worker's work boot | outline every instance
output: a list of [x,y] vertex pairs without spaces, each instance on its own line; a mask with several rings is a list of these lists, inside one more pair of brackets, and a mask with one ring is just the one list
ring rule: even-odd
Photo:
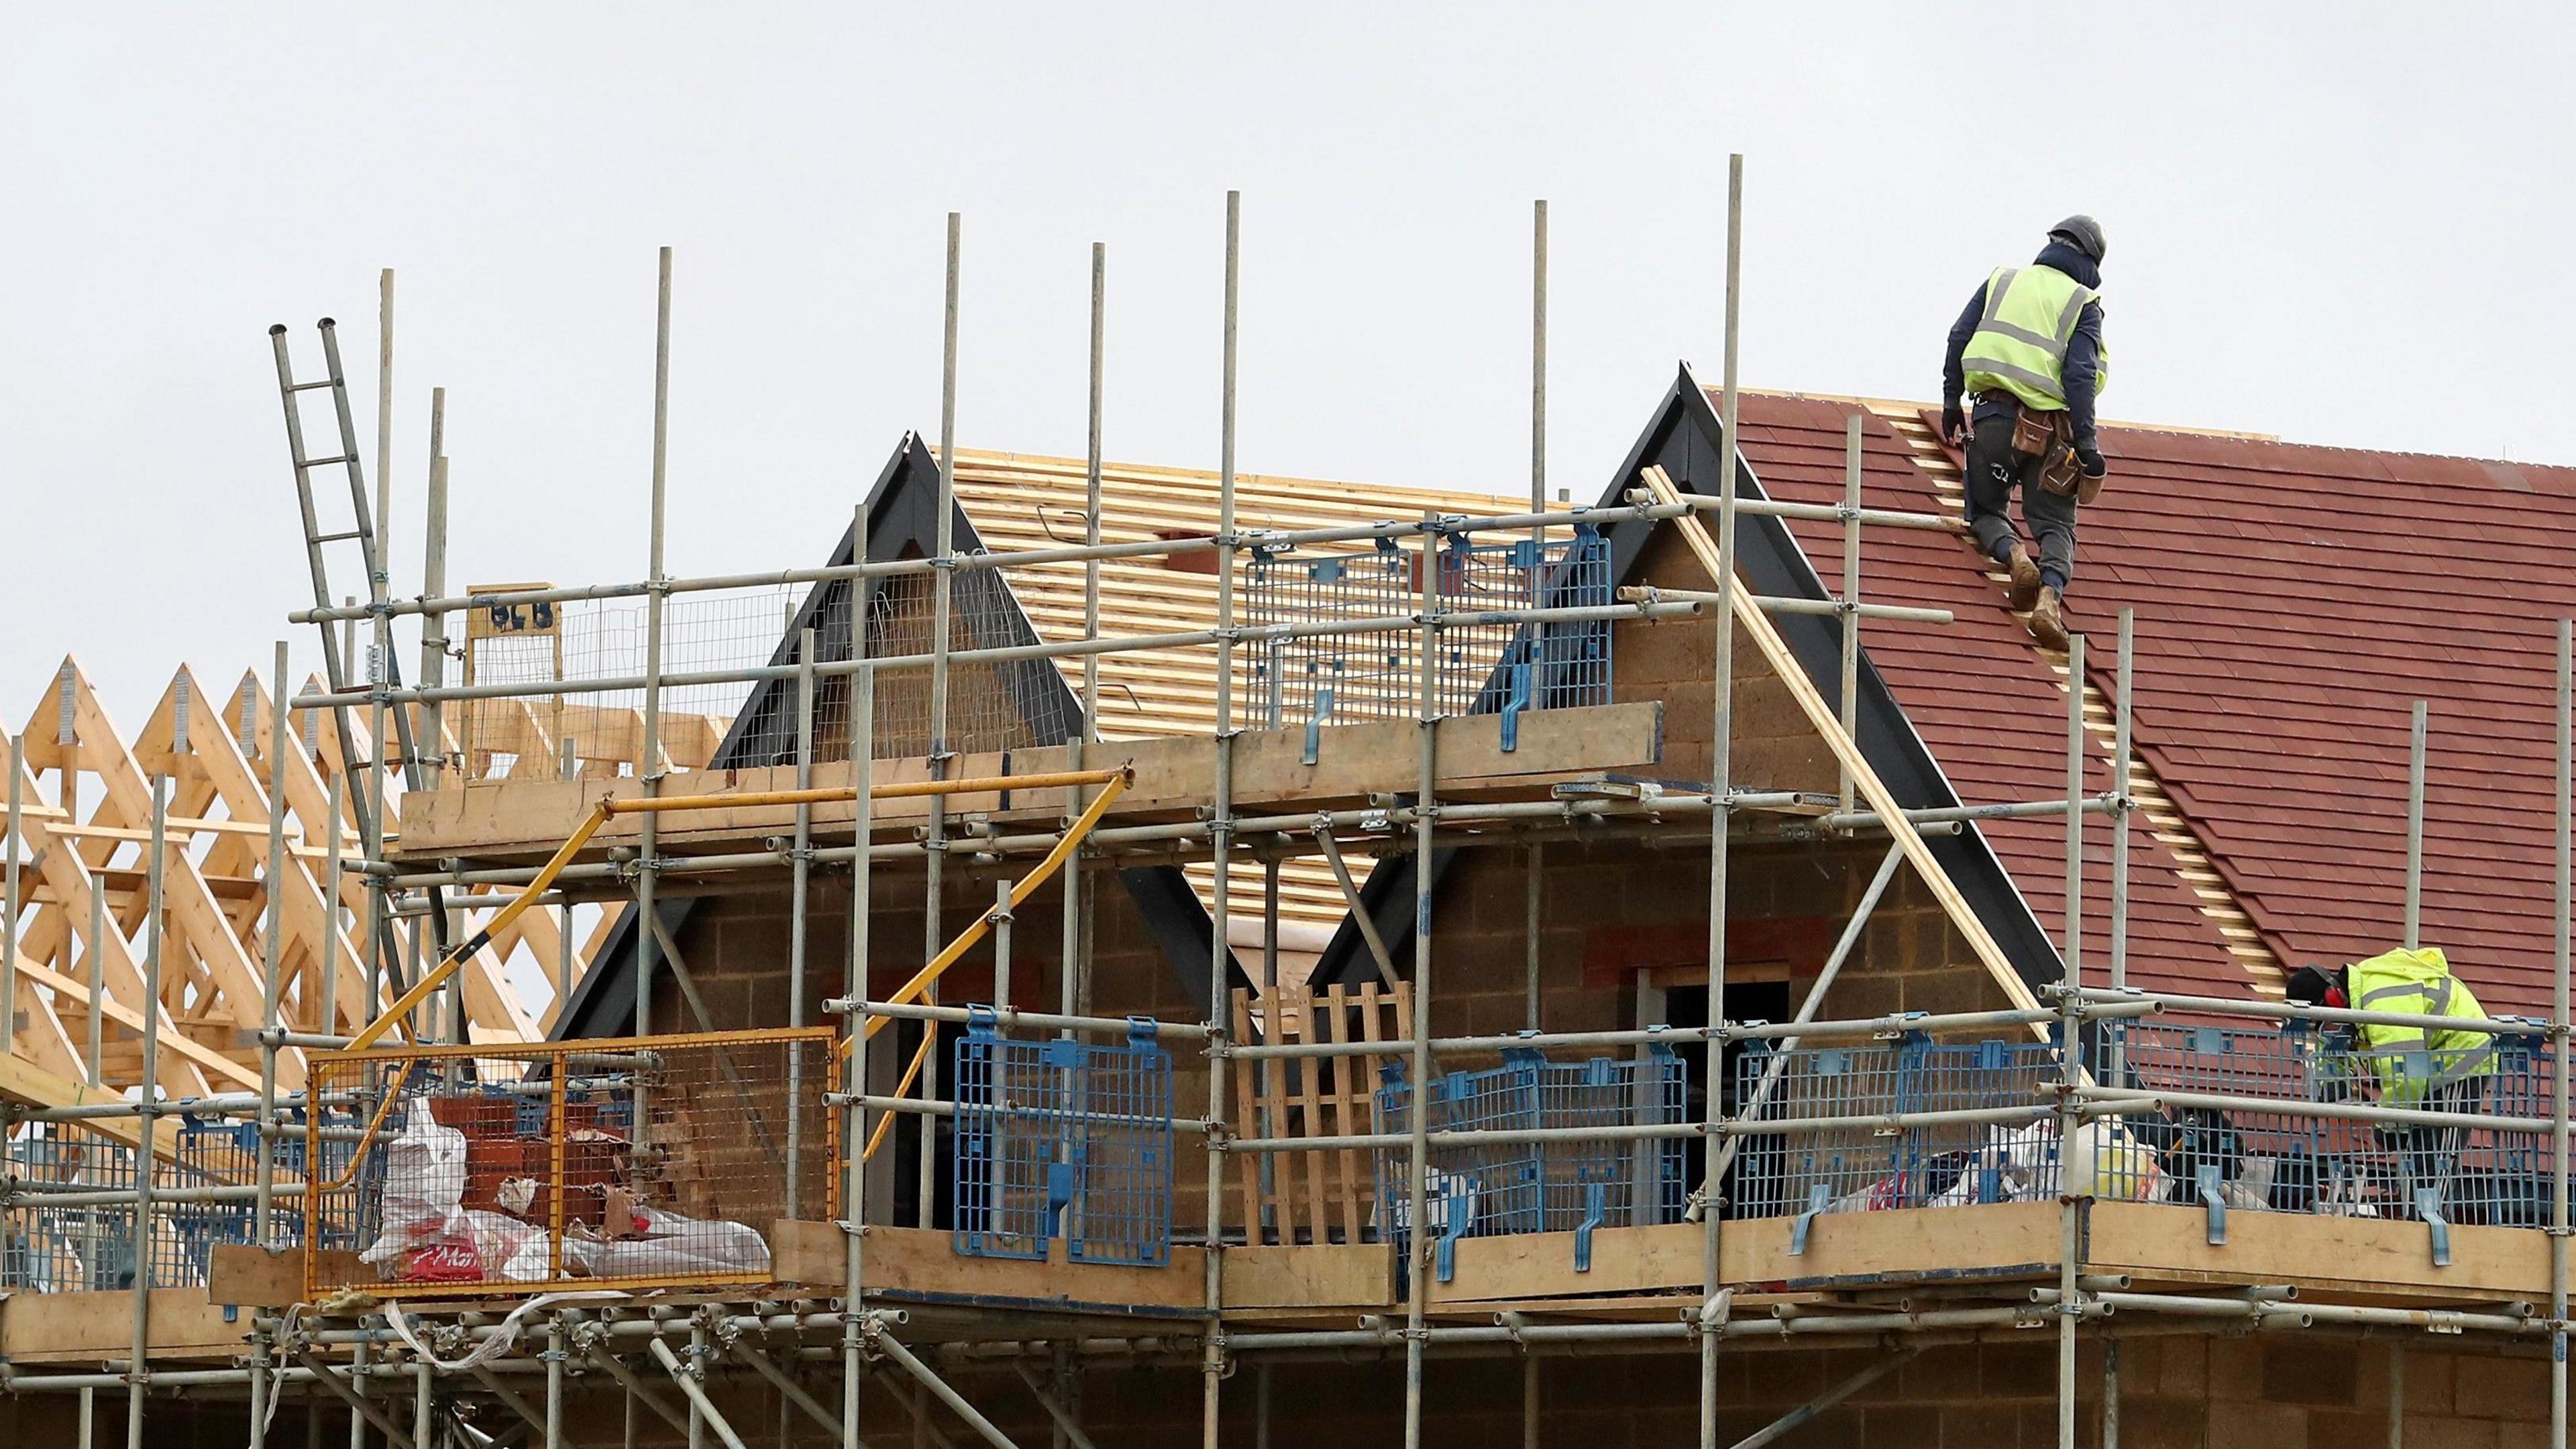
[[2029,632],[2042,648],[2054,652],[2066,651],[2070,641],[2063,621],[2061,595],[2057,589],[2042,587],[2030,612],[2028,622]]
[[2008,605],[2015,613],[2025,613],[2033,609],[2041,593],[2043,581],[2041,571],[2026,546],[2016,541],[2011,547],[2006,564],[2009,576],[2008,591]]

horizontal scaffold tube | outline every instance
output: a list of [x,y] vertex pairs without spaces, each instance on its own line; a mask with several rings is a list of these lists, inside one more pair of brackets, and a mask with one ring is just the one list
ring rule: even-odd
[[[48,1210],[97,1207],[132,1207],[136,1200],[135,1188],[109,1189],[76,1185],[61,1185],[9,1179],[5,1192],[0,1190],[0,1201],[39,1202]],[[155,1185],[151,1200],[156,1204],[203,1204],[256,1201],[262,1190],[256,1185],[177,1187]],[[268,1192],[276,1198],[300,1199],[304,1194],[303,1183],[278,1182]]]
[[[1434,1054],[1490,1054],[1509,1049],[1556,1047],[1609,1047],[1693,1043],[1714,1039],[1755,1040],[1810,1036],[1882,1035],[1904,1031],[1942,1031],[2025,1026],[2057,1020],[2058,1013],[2043,1009],[1944,1014],[1901,1014],[1839,1022],[1777,1023],[1758,1022],[1701,1027],[1660,1027],[1590,1032],[1532,1032],[1432,1039],[1429,1046]],[[1220,1049],[1225,1056],[1250,1059],[1384,1055],[1390,1050],[1390,1042],[1323,1041],[1280,1045],[1229,1045]]]
[[[1630,818],[1649,824],[1665,816],[1707,815],[1710,808],[1707,795],[1682,793],[1643,799],[1580,799],[1434,806],[1431,812],[1444,840],[1477,842],[1472,826],[1511,822],[1590,825]],[[1303,855],[1321,852],[1312,834],[1318,823],[1349,834],[1344,843],[1385,842],[1420,819],[1413,806],[1382,810],[1343,810],[1294,815],[1240,817],[1231,826],[1237,840],[1251,846],[1263,836],[1298,845],[1282,854]],[[990,856],[1046,852],[1061,840],[1055,833],[955,837],[936,847],[922,841],[883,842],[867,847],[870,861],[899,862],[931,854]],[[391,864],[372,863],[356,869],[400,890],[483,885],[523,885],[537,878],[545,867],[531,866],[402,871]],[[658,878],[777,868],[792,862],[792,852],[783,847],[759,851],[666,856],[655,862]],[[1097,856],[1112,848],[1207,840],[1215,833],[1207,821],[1097,828],[1084,842],[1085,853]],[[552,880],[621,880],[635,869],[633,863],[613,861],[563,866]],[[1806,800],[1796,791],[1733,793],[1731,811],[1788,808]],[[860,852],[852,845],[813,849],[808,858],[814,864],[851,864]],[[1920,833],[1956,832],[1956,823],[1927,822]],[[949,783],[951,793],[995,793],[961,791],[959,782]],[[851,798],[845,787],[837,798]]]
[[[2473,1331],[2514,1335],[2547,1335],[2556,1327],[2544,1315],[2522,1316],[2441,1309],[2407,1309],[2362,1305],[2314,1304],[2263,1297],[2231,1298],[2112,1291],[2085,1296],[2117,1311],[2286,1322],[2304,1326],[2313,1324],[2424,1329],[2433,1332]],[[2034,1289],[2032,1301],[2051,1305],[2060,1300],[2056,1289]]]
[[[1954,622],[1952,610],[1869,603],[1849,604],[1829,599],[1811,599],[1781,596],[1749,595],[1749,602],[1767,613],[1824,616],[1855,614],[1865,619],[1946,624]],[[1688,590],[1646,586],[1630,586],[1619,589],[1618,598],[1632,602],[1655,603],[1678,602],[1706,604],[1718,603],[1720,596],[1713,590]]]
[[[1702,612],[1702,604],[1639,604],[1498,611],[1461,611],[1429,615],[1407,614],[1338,619],[1321,623],[1259,625],[956,650],[945,655],[950,664],[1002,663],[1199,647],[1227,642],[1253,644],[1421,629],[1475,628],[1503,622],[1538,623],[1690,617]],[[562,697],[643,690],[648,682],[643,674],[519,683],[407,688],[383,687],[299,695],[291,703],[295,709],[337,708],[369,703],[410,704],[509,698]],[[658,680],[665,689],[779,681],[806,677],[807,664],[666,672]],[[926,668],[941,656],[927,653],[817,662],[809,666],[814,677],[836,678],[864,672]]]
[[[826,1092],[822,1100],[827,1108],[859,1107],[869,1111],[946,1118],[957,1117],[960,1107],[954,1100]],[[1060,1123],[1070,1128],[1104,1120],[1161,1130],[1166,1124],[1167,1118],[1123,1117],[1113,1112],[1021,1106],[1009,1108],[1011,1122],[1022,1125]],[[1172,1117],[1167,1122],[1172,1131],[1185,1134],[1208,1134],[1210,1124],[1200,1119]]]
[[[1868,508],[1851,509],[1842,505],[1808,504],[1739,498],[1732,503],[1737,514],[1838,522],[1854,518],[1864,524],[1956,533],[1967,533],[1967,525],[1954,516]],[[1681,496],[1681,503],[1696,511],[1713,512],[1721,510],[1720,498],[1694,494]],[[1629,494],[1630,499],[1650,499],[1653,495],[1646,489],[1633,489]]]
[[2552,1119],[2410,1108],[2359,1100],[2332,1102],[2219,1093],[2087,1086],[2075,1088],[2072,1094],[2088,1117],[2126,1116],[2166,1106],[2195,1110],[2255,1112],[2284,1117],[2304,1117],[2505,1132],[2540,1133],[2553,1129]]
[[[1431,1146],[1463,1146],[1554,1141],[1624,1141],[1641,1139],[1771,1135],[1829,1129],[1894,1129],[1912,1126],[1975,1125],[2009,1125],[2048,1118],[2056,1112],[2054,1105],[2036,1104],[2028,1106],[1775,1119],[1753,1122],[1728,1121],[1521,1129],[1432,1130],[1427,1134]],[[1415,1140],[1408,1132],[1390,1132],[1302,1137],[1245,1137],[1214,1144],[1220,1151],[1263,1152],[1401,1147]]]
[[2091,1015],[2098,1006],[2121,1007],[2143,1001],[2154,1002],[2157,1010],[2251,1017],[2277,1021],[2297,1020],[2337,1024],[2394,1026],[2422,1030],[2534,1037],[2548,1032],[2547,1022],[2534,1018],[2461,1017],[2303,1006],[2263,1000],[2150,993],[2129,989],[2082,988],[2076,993],[2083,1015]]
[[[1372,523],[1290,531],[1245,530],[1231,541],[1237,547],[1282,551],[1308,546],[1443,533],[1482,532],[1679,517],[1684,508],[1650,503],[1547,512]],[[310,624],[434,613],[453,613],[499,606],[641,598],[657,591],[656,584],[640,582],[500,591],[292,611],[291,623]],[[1083,561],[1180,555],[1224,549],[1229,541],[1209,536],[1004,552],[955,554],[947,563],[957,571],[1005,570]],[[788,586],[931,572],[941,561],[926,557],[762,572],[669,579],[658,584],[658,592],[670,594]]]
[[953,1022],[966,1022],[982,1015],[1004,1030],[1024,1026],[1038,1029],[1087,1031],[1125,1035],[1139,1028],[1149,1028],[1156,1036],[1203,1040],[1214,1034],[1206,1024],[1162,1022],[1151,1018],[1112,1018],[1044,1013],[1003,1006],[969,1008],[918,1003],[856,1002],[843,997],[826,1000],[822,1009],[828,1014]]
[[[1986,820],[2064,817],[2068,812],[2067,800],[2061,799],[1905,810],[1906,820],[1918,826],[1934,824],[1959,824]],[[1814,822],[1819,828],[1837,831],[1882,828],[1884,823],[1874,811],[1857,810],[1822,815]],[[2116,813],[2124,803],[2120,798],[2104,794],[2086,799],[2082,811],[2088,815]]]

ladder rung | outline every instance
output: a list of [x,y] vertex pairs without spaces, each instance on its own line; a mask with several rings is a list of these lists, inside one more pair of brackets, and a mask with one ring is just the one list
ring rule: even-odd
[[354,460],[354,455],[345,455],[305,460],[298,464],[298,468],[309,469],[346,464]]
[[313,538],[312,543],[319,544],[362,539],[368,536],[366,530],[352,530],[348,531],[319,535]]
[[332,387],[336,385],[336,380],[332,379],[317,380],[290,384],[288,390],[297,392]]

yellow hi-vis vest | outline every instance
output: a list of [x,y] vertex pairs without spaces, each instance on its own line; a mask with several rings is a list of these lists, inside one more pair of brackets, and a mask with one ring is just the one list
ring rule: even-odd
[[[2099,294],[2053,267],[2037,266],[1998,269],[1989,279],[1982,317],[1963,354],[1966,387],[1975,392],[2008,391],[2026,407],[2042,410],[2062,410],[2067,406],[2062,378],[2066,351],[2086,305],[2097,301]],[[2097,365],[2096,393],[2107,389],[2107,349]]]
[[[2372,1024],[2359,1027],[2360,1042],[2370,1057],[2386,1101],[2422,1101],[2433,1088],[2494,1073],[2495,1042],[2489,1035],[2476,1032]],[[2467,986],[2452,975],[2442,950],[2401,948],[2352,965],[2349,974],[2353,1010],[2479,1019],[2486,1014]]]

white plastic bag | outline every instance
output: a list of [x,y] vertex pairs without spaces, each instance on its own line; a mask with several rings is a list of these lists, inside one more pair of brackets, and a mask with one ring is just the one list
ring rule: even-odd
[[[458,1214],[471,1234],[480,1264],[488,1271],[492,1266],[511,1264],[533,1241],[542,1278],[547,1234],[541,1228],[504,1214],[481,1210],[463,1210]],[[508,1276],[505,1266],[502,1276]]]
[[595,1243],[587,1269],[597,1276],[609,1279],[704,1274],[766,1274],[772,1265],[768,1246],[758,1231],[745,1224],[728,1220],[702,1220],[646,1206],[640,1213],[648,1221],[647,1236]]
[[[499,1277],[514,1282],[539,1282],[551,1277],[550,1235],[543,1231],[536,1231],[525,1237],[503,1263]],[[571,1271],[570,1255],[567,1251],[565,1267],[567,1272]]]
[[[438,1124],[425,1097],[411,1100],[403,1131],[386,1143],[379,1238],[360,1255],[361,1261],[382,1270],[400,1261],[406,1277],[414,1276],[412,1255],[433,1253],[447,1259],[477,1251],[473,1227],[459,1209],[466,1178],[467,1140],[461,1131]],[[438,1276],[452,1276],[465,1265],[449,1260],[440,1265]]]

